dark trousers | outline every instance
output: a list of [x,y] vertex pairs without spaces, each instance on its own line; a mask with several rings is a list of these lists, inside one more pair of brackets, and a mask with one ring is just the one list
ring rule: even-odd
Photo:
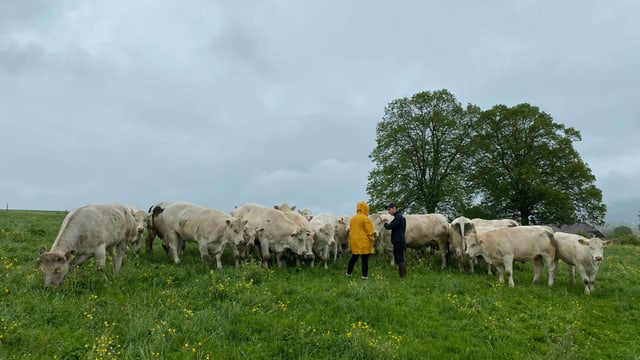
[[394,260],[396,264],[401,264],[405,262],[405,253],[406,243],[405,241],[401,241],[399,242],[393,243],[393,248]]
[[362,257],[362,261],[361,265],[362,269],[362,276],[364,277],[368,277],[368,264],[369,254],[361,254],[363,255],[356,254],[352,254],[352,255],[348,263],[347,273],[352,275],[352,272],[357,261],[360,256]]

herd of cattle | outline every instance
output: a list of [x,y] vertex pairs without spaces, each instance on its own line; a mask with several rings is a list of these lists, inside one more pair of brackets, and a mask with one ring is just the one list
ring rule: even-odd
[[[297,266],[306,261],[312,268],[318,259],[326,269],[331,256],[335,262],[339,253],[348,253],[349,214],[340,216],[327,213],[314,215],[308,210],[296,210],[295,206],[284,204],[271,207],[258,204],[241,204],[228,214],[219,210],[186,202],[162,202],[152,205],[147,213],[135,207],[114,203],[83,206],[70,212],[65,218],[55,241],[48,253],[43,246],[35,264],[44,272],[44,286],[60,285],[69,270],[94,256],[99,270],[104,270],[107,255],[113,256],[113,273],[118,274],[125,253],[131,247],[138,256],[144,239],[147,252],[151,252],[154,239],[160,237],[164,250],[177,265],[188,241],[196,243],[203,260],[210,260],[215,256],[218,268],[222,268],[222,256],[226,245],[232,249],[236,267],[244,257],[256,254],[266,268],[273,256],[278,267],[285,266],[284,254],[294,254]],[[467,262],[471,273],[479,260],[485,262],[490,275],[492,266],[496,268],[501,283],[506,273],[510,287],[515,285],[513,278],[513,262],[535,262],[534,283],[538,280],[545,265],[548,272],[548,285],[552,287],[559,259],[568,264],[571,280],[575,283],[574,266],[578,269],[584,283],[584,294],[590,294],[594,289],[594,281],[603,257],[603,247],[611,243],[597,238],[587,238],[574,234],[555,232],[547,226],[520,226],[514,219],[488,220],[459,217],[450,222],[441,214],[406,214],[406,247],[414,250],[439,249],[442,259],[442,269],[446,268],[450,255],[454,256],[461,272],[465,271]],[[385,212],[370,214],[374,228],[378,252],[393,254],[389,231],[383,225],[393,218]]]

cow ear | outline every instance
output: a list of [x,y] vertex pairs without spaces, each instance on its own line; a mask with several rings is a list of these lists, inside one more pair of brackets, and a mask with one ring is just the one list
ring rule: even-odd
[[612,240],[605,240],[607,241],[603,241],[602,244],[603,246],[607,246],[611,244],[612,242]]
[[290,206],[290,210],[293,211],[296,209],[296,205],[295,205],[291,207]]
[[588,245],[588,242],[586,241],[584,240],[586,239],[580,238],[579,237],[578,242],[582,245]]
[[227,219],[225,221],[227,225],[230,225],[231,224],[231,220]]
[[277,210],[281,210],[279,206],[278,205],[274,205],[273,208]]

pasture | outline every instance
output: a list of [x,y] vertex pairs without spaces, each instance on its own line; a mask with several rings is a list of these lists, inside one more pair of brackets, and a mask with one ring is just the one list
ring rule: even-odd
[[50,249],[65,214],[61,212],[2,210],[0,216],[0,359],[419,359],[640,359],[640,248],[629,246],[610,246],[605,249],[605,258],[598,275],[594,295],[584,295],[582,283],[570,284],[566,264],[560,263],[554,287],[546,287],[546,269],[539,284],[532,284],[533,264],[515,264],[515,289],[498,283],[496,275],[459,273],[455,260],[444,270],[440,270],[440,256],[408,254],[408,277],[400,282],[397,271],[381,253],[370,259],[370,280],[360,280],[360,261],[351,279],[344,276],[348,257],[343,256],[327,270],[308,266],[264,269],[250,261],[235,269],[229,253],[224,257],[222,270],[215,270],[215,263],[203,263],[194,244],[188,244],[182,264],[174,265],[156,240],[153,253],[135,257],[131,251],[125,258],[120,275],[113,277],[109,263],[106,272],[108,281],[96,270],[92,259],[68,275],[60,288],[43,288],[43,276],[34,265],[40,246]]

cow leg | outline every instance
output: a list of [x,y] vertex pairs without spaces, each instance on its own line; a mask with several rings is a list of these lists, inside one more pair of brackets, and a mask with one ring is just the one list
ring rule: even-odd
[[575,273],[575,269],[574,265],[569,264],[568,266],[568,270],[570,277],[571,280],[574,285],[576,282]]
[[217,269],[222,269],[222,259],[223,253],[224,252],[220,251],[216,254],[216,263]]
[[585,267],[579,264],[577,266],[582,279],[585,287],[584,290],[584,294],[588,294],[587,295],[591,294],[591,293],[593,289],[593,285],[591,280],[587,273]]
[[465,260],[463,254],[459,253],[459,251],[457,251],[457,259],[459,267],[459,269],[461,273],[464,273],[464,262]]
[[263,266],[264,268],[268,268],[270,257],[269,243],[268,239],[260,239],[259,242],[260,247],[259,247],[261,255]]
[[279,268],[284,268],[285,266],[285,262],[283,258],[283,251],[278,251],[280,252],[276,252],[276,261]]
[[146,248],[146,252],[149,253],[147,254],[152,253],[152,249],[153,243],[155,236],[155,231],[149,227],[148,226],[147,235],[147,236],[145,240]]
[[535,283],[538,281],[543,269],[544,265],[541,257],[537,257],[533,260],[535,268],[534,269],[534,274],[533,283]]
[[99,245],[101,246],[96,247],[95,253],[94,253],[96,261],[96,266],[99,271],[103,271],[105,267],[106,259],[106,249],[104,245]]
[[74,257],[71,265],[74,269],[75,271],[75,267],[80,265],[87,261],[90,257],[91,259],[91,254],[84,254]]
[[234,261],[234,265],[235,267],[239,267],[240,265],[240,260],[241,258],[240,251],[237,246],[231,245],[232,253],[233,251]]
[[555,277],[557,267],[556,264],[557,264],[554,258],[550,256],[546,256],[548,257],[545,257],[545,263],[547,267],[548,277],[548,286],[550,287],[553,285]]
[[180,263],[179,250],[180,245],[181,247],[181,242],[177,235],[178,234],[172,233],[171,234],[167,234],[167,239],[166,243],[169,249],[168,253],[176,265]]
[[199,239],[197,242],[199,250],[201,257],[202,260],[207,261],[211,261],[212,259],[209,252],[209,246],[206,239]]
[[589,276],[589,281],[590,279],[589,285],[590,293],[594,293],[593,292],[595,289],[595,281],[596,273],[594,273]]
[[120,274],[119,273],[122,264],[126,249],[127,248],[125,243],[119,243],[115,248],[113,259],[113,269],[114,275]]
[[511,287],[515,287],[515,285],[513,277],[513,255],[509,255],[504,257],[503,261],[504,263],[505,274],[508,276],[509,286]]
[[499,264],[501,265],[495,265],[498,273],[498,277],[499,283],[504,283],[504,275],[505,269],[503,264]]
[[438,245],[440,249],[442,261],[441,269],[445,269],[447,267],[448,249],[448,245],[446,241],[440,241],[438,244]]
[[104,278],[108,281],[108,279],[104,270],[106,262],[106,249],[104,245],[102,245],[97,247],[94,253],[96,261],[96,266],[97,270],[103,274]]

